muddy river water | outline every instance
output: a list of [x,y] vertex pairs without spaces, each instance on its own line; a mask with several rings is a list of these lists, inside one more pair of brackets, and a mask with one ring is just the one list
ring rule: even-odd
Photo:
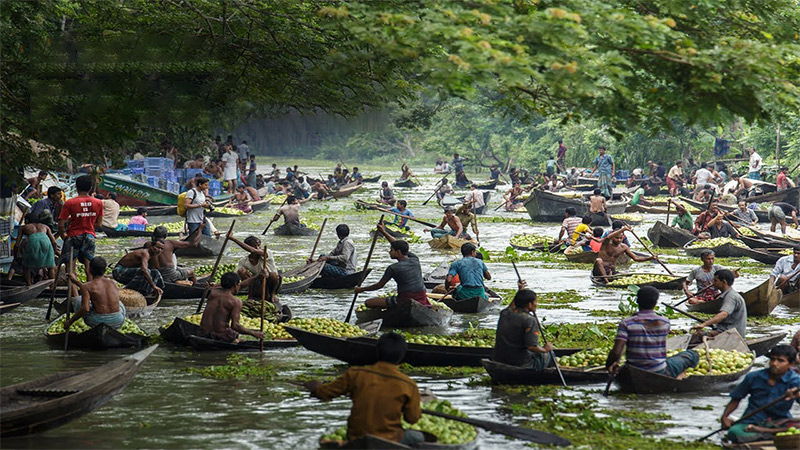
[[[298,347],[248,355],[275,367],[280,376],[271,381],[211,379],[187,372],[185,368],[225,364],[227,354],[214,352],[201,353],[164,344],[150,357],[128,387],[99,410],[65,426],[30,438],[2,441],[5,448],[315,448],[321,433],[344,424],[351,402],[345,398],[322,404],[284,380],[299,376],[329,378],[344,370],[342,363]],[[91,368],[130,352],[126,350],[97,352],[48,348],[43,335],[47,302],[39,298],[0,318],[0,382],[3,386],[63,370]],[[669,426],[659,432],[662,437],[692,439],[715,430],[730,388],[722,387],[695,394],[667,396],[601,396],[604,384],[581,386],[571,393],[587,395],[603,408],[664,413]],[[620,289],[601,289],[591,286],[587,266],[563,262],[529,261],[518,264],[522,275],[536,292],[560,292],[571,288],[581,295],[574,309],[540,307],[539,314],[547,324],[617,321],[619,317],[599,317],[588,313],[593,310],[616,310],[624,291]],[[476,381],[486,373],[450,377],[413,373],[420,387],[426,387],[473,417],[511,423],[538,419],[511,412],[515,395]],[[352,203],[356,198],[371,199],[377,196],[378,184],[370,184],[352,197],[331,202],[312,202],[302,207],[302,215],[316,223],[329,218],[319,249],[328,252],[336,243],[334,228],[337,223],[350,224],[362,265],[369,246],[369,227],[378,219],[379,213],[356,211]],[[521,221],[491,222],[491,217],[524,218],[528,215],[495,211],[480,217],[481,245],[491,251],[504,251],[512,234],[527,232],[557,236],[559,225]],[[300,294],[281,296],[298,317],[324,316],[343,320],[353,292],[309,290]],[[313,237],[281,237],[270,234],[265,238],[282,270],[301,265],[313,245]],[[417,169],[424,186],[412,189],[396,189],[396,197],[409,200],[409,208],[420,218],[438,222],[442,212],[433,201],[421,207],[438,178],[426,169]],[[160,325],[193,312],[194,305],[174,303],[158,307],[152,315],[138,321],[144,329],[155,336]],[[495,328],[499,309],[473,315],[455,315],[448,329],[436,331],[453,333],[472,326]],[[433,250],[424,242],[411,245],[426,270],[457,257],[457,253]],[[261,232],[275,209],[238,219],[234,234],[240,238]],[[493,278],[488,287],[515,289],[516,276],[509,264],[487,262]],[[135,239],[100,239],[97,253],[115,262],[124,250],[136,245]],[[740,292],[759,284],[768,274],[768,268],[750,264],[735,286]],[[375,282],[390,262],[387,243],[379,241],[371,265],[375,269],[366,282]],[[480,448],[523,448],[525,444],[482,431],[479,438]],[[794,334],[798,325],[765,325],[747,330],[750,337],[778,331]],[[668,256],[664,258],[674,272],[686,274],[695,264],[683,256]],[[396,168],[364,167],[365,174],[382,174],[385,181],[397,177]],[[310,162],[303,166],[312,174],[329,172],[328,164]],[[245,253],[235,246],[224,253],[223,262],[234,262]],[[635,229],[641,237],[659,216],[649,215]],[[651,262],[635,265],[636,271],[663,273],[661,267]],[[798,315],[781,305],[772,314],[783,319]],[[688,319],[673,318],[673,328],[689,328]],[[215,225],[224,232],[232,219],[215,219]],[[213,264],[213,260],[181,260],[185,265]],[[501,191],[492,192],[490,210],[499,204]],[[173,221],[179,218],[152,217],[150,222]],[[679,292],[662,294],[662,299],[679,298]],[[416,233],[422,235],[422,225],[411,224]],[[760,357],[756,366],[764,367],[767,359]]]

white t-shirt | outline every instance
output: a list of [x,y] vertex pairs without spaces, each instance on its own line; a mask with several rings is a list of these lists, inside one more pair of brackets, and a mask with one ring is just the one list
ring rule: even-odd
[[[204,208],[201,207],[197,208],[186,208],[186,223],[202,223],[204,218]],[[202,191],[195,189],[190,189],[186,195],[186,199],[191,199],[192,204],[201,205],[206,201],[206,196]]]
[[704,168],[701,168],[696,171],[696,186],[703,186],[708,183],[713,178],[713,174],[708,170]]
[[723,195],[731,193],[731,191],[735,191],[738,187],[738,180],[734,179],[730,181],[729,181],[724,185],[723,190]]
[[222,157],[222,161],[225,162],[225,166],[223,176],[224,180],[232,180],[236,179],[237,171],[237,166],[239,158],[238,153],[234,152],[226,153]]
[[[258,275],[262,273],[262,264],[259,260],[259,264],[253,265],[250,261],[248,255],[245,255],[238,261],[237,270],[243,268],[247,269],[250,273],[254,275]],[[278,272],[276,267],[274,258],[271,251],[267,251],[267,271],[276,273]]]
[[465,196],[464,201],[466,203],[472,203],[474,198],[473,208],[479,208],[486,205],[485,204],[482,191],[476,190],[472,190],[468,192]]
[[758,153],[756,152],[752,152],[754,153],[750,156],[749,163],[749,171],[752,172],[758,172],[761,170],[762,164],[762,159]]

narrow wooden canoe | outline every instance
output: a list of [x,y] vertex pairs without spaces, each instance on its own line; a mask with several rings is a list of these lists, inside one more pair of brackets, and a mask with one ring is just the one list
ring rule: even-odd
[[647,235],[651,242],[655,245],[660,247],[677,248],[684,247],[687,243],[696,239],[696,236],[689,232],[679,228],[671,227],[660,221],[656,221],[653,227],[648,230]]
[[774,251],[764,248],[741,248],[737,249],[744,253],[748,257],[764,264],[773,265],[784,255],[778,252]]
[[[214,211],[208,211],[204,214],[208,217],[217,218],[232,218],[245,217],[253,213],[252,211],[247,213],[242,211],[241,213],[227,213],[216,210]],[[236,208],[230,207],[234,209]]]
[[[257,352],[261,351],[261,343],[257,340],[244,340],[237,343],[232,343],[203,337],[195,335],[189,335],[188,341],[195,350],[202,351],[250,352]],[[287,348],[299,346],[297,340],[291,339],[289,340],[263,340],[263,349]]]
[[[558,241],[554,239],[552,241],[548,242],[537,243],[530,246],[526,246],[518,245],[513,243],[513,237],[520,235],[514,235],[516,236],[512,236],[512,240],[510,243],[511,247],[518,250],[529,251],[548,251],[554,249]],[[523,233],[521,235],[526,235],[529,233]]]
[[[514,385],[561,385],[561,378],[555,368],[548,368],[542,371],[509,365],[493,361],[489,359],[482,359],[481,363],[491,377],[493,384]],[[608,380],[609,374],[605,370],[591,371],[578,370],[561,367],[561,371],[568,385],[587,383],[601,383]]]
[[423,281],[427,289],[432,289],[438,285],[443,284],[451,263],[449,262],[443,262],[433,270],[423,276]]
[[790,308],[800,308],[800,290],[797,290],[788,294],[784,294],[782,300],[782,304]]
[[[682,286],[687,277],[683,276],[684,277],[677,277],[665,282],[656,281],[640,283],[634,284],[640,287],[651,286],[661,290],[678,290],[682,289]],[[591,279],[593,285],[600,287],[626,289],[628,285],[624,286],[609,285],[601,281],[601,277],[592,276]],[[623,273],[617,274],[608,277],[613,281],[614,280],[628,276],[637,275],[652,275],[654,274],[638,273]]]
[[463,450],[472,450],[477,448],[477,439],[463,444],[443,444],[438,442],[438,438],[432,434],[423,432],[425,436],[426,441],[412,447],[401,443],[388,440],[372,435],[366,435],[350,441],[342,441],[328,440],[321,438],[319,441],[319,447],[323,449],[378,449],[391,450],[398,449]]
[[[776,289],[768,279],[757,286],[741,294],[745,301],[748,316],[767,316],[782,301],[782,295],[781,291]],[[720,311],[722,301],[717,300],[705,302],[687,306],[689,311],[715,314]]]
[[425,327],[429,326],[436,327],[446,326],[452,317],[453,311],[448,308],[432,307],[427,307],[415,301],[411,301],[393,308],[382,309],[378,308],[370,308],[366,310],[356,311],[357,323],[367,322],[379,319],[383,319],[383,328],[402,328]]
[[704,250],[713,250],[716,257],[745,257],[747,256],[745,252],[746,248],[741,247],[728,243],[715,247],[689,247],[697,241],[696,239],[686,243],[683,247],[685,252],[689,255],[699,257]]
[[290,283],[282,283],[277,293],[284,294],[289,294],[302,292],[310,287],[317,277],[318,277],[324,266],[324,261],[317,261],[302,267],[297,268],[281,273],[281,277],[303,277],[301,280]]
[[161,336],[165,341],[182,345],[190,345],[189,336],[197,334],[199,330],[199,326],[189,322],[177,316],[167,328],[163,326],[158,329]]
[[[532,191],[531,195],[524,203],[525,208],[533,221],[542,222],[561,222],[564,218],[564,212],[567,207],[575,207],[578,216],[584,216],[590,214],[589,203],[581,198],[568,198],[562,195],[536,189]],[[607,214],[611,215],[624,213],[628,203],[627,199],[620,201],[611,201],[607,203]]]
[[[568,253],[564,253],[565,257],[571,262],[576,263],[590,264],[594,264],[594,263],[598,256],[598,253],[590,251],[591,252]],[[626,254],[622,254],[617,261],[617,265],[626,265],[632,263],[632,259]],[[650,256],[643,253],[637,252],[633,252],[638,256]]]
[[366,278],[372,270],[371,268],[366,271],[361,271],[342,277],[335,278],[321,277],[316,278],[312,283],[310,287],[320,289],[350,289],[355,287],[361,282],[362,278]]
[[478,189],[485,190],[491,190],[495,189],[498,183],[498,181],[496,180],[492,180],[487,182],[476,184],[476,188]]
[[335,199],[343,198],[351,195],[363,187],[363,183],[350,183],[342,186],[336,191],[331,192],[330,196]]
[[[70,332],[69,343],[69,348],[75,348],[99,350],[103,350],[112,348],[141,347],[148,336],[132,333],[124,334],[113,328],[105,324],[101,324],[82,333]],[[64,347],[66,333],[54,334],[45,334],[48,344],[63,349]]]
[[[797,207],[800,203],[800,187],[795,187],[778,192],[774,192],[748,197],[747,202],[750,203],[764,203],[785,202]],[[707,209],[707,203],[697,202],[693,200],[681,197],[681,200],[702,210]],[[736,206],[732,205],[723,205],[719,205],[720,209],[732,211],[736,209]],[[767,211],[760,210],[756,210],[756,213],[763,212],[764,214],[764,219],[759,217],[760,221],[768,220],[766,216]]]
[[[751,364],[743,369],[734,373],[718,375],[697,375],[679,379],[636,368],[629,365],[623,365],[616,377],[615,381],[622,391],[640,394],[651,394],[697,392],[705,391],[713,386],[731,384],[749,372],[753,366],[752,361]],[[736,350],[746,354],[750,352],[745,342],[735,330],[729,330],[708,341],[709,348],[722,348],[728,350]]]
[[450,249],[448,250],[460,249],[463,244],[472,242],[473,243],[476,241],[472,240],[460,239],[452,235],[448,234],[439,238],[431,239],[428,243],[432,249]]
[[420,185],[419,184],[411,179],[407,179],[401,179],[395,180],[394,185],[395,187],[410,188],[416,187]]
[[487,300],[479,296],[466,299],[457,300],[450,295],[445,296],[442,294],[430,294],[429,292],[428,297],[435,300],[442,302],[455,312],[460,313],[480,313],[487,309],[500,305],[502,299],[498,297],[489,297]]
[[20,304],[22,303],[3,303],[1,304],[0,305],[0,314],[4,314],[9,312],[12,311],[22,305]]
[[379,181],[381,177],[381,175],[376,175],[378,176],[368,177],[362,177],[362,182],[365,183],[374,183]]
[[5,285],[0,290],[0,304],[10,304],[17,303],[21,304],[37,297],[44,291],[52,286],[53,280],[43,280],[29,286],[23,285],[19,286]]
[[[121,231],[108,227],[102,226],[101,231],[109,238],[114,238],[137,237],[145,237],[149,238],[153,235],[153,231],[127,230]],[[180,233],[174,232],[166,234],[169,236],[178,236]]]
[[86,415],[102,405],[126,387],[146,359],[159,346],[155,345],[138,352],[118,359],[86,372],[62,372],[2,388],[0,394],[0,434],[3,438],[30,435],[58,427]]
[[318,230],[315,230],[309,227],[304,227],[292,225],[285,223],[277,227],[276,227],[274,231],[275,235],[284,236],[315,236],[318,232]]
[[[160,216],[177,215],[177,206],[149,206],[151,207],[146,207],[148,216]],[[137,208],[133,210],[126,210],[120,211],[119,216],[125,217],[138,215]]]
[[180,248],[175,249],[174,254],[179,257],[205,257],[218,256],[222,249],[224,239],[220,239],[210,236],[202,235],[196,247]]
[[206,285],[186,285],[178,283],[165,283],[162,296],[163,299],[197,299],[201,298],[205,289]]
[[750,351],[755,352],[757,357],[764,355],[776,345],[782,341],[786,337],[787,333],[777,333],[764,336],[759,338],[747,339],[746,343]]

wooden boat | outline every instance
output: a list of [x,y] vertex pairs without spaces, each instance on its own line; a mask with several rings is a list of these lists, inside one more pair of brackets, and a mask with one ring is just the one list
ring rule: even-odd
[[[387,226],[386,230],[388,234],[395,238],[400,239],[406,239],[412,236],[410,233],[406,233],[392,229],[388,227]],[[376,231],[372,229],[369,233],[370,237],[374,237]],[[381,236],[380,234],[379,238],[383,238],[382,234]]]
[[776,345],[782,341],[787,334],[788,333],[776,333],[758,338],[748,339],[745,341],[750,351],[755,352],[757,357],[764,355]]
[[316,278],[318,277],[324,266],[324,261],[318,261],[310,264],[287,271],[280,274],[283,277],[304,277],[301,280],[290,283],[282,283],[279,288],[278,293],[283,294],[299,293],[309,288]]
[[0,314],[4,314],[14,310],[15,309],[20,306],[21,306],[21,303],[3,303],[1,304],[0,305]]
[[[776,289],[768,279],[755,287],[741,294],[745,301],[748,316],[768,316],[776,306],[781,303],[782,297],[781,291]],[[722,301],[718,300],[708,301],[688,306],[689,311],[711,314],[715,314],[720,311]]]
[[358,285],[362,279],[369,275],[372,269],[371,268],[366,271],[361,271],[342,277],[335,278],[323,277],[319,277],[314,280],[309,288],[324,289],[351,289]]
[[[148,216],[162,216],[177,215],[177,206],[145,206]],[[120,210],[119,216],[125,217],[138,215],[136,208],[132,210]]]
[[456,249],[460,249],[463,244],[472,242],[472,243],[476,242],[473,240],[461,239],[451,235],[447,234],[439,238],[434,238],[429,241],[428,242],[432,249],[446,249],[451,250]]
[[[705,391],[714,386],[734,383],[741,377],[747,374],[753,366],[752,361],[749,366],[739,371],[730,374],[714,375],[692,376],[683,379],[679,379],[636,368],[629,365],[623,365],[614,380],[621,390],[638,394],[651,394],[697,392]],[[735,330],[730,330],[708,340],[708,348],[720,348],[728,350],[735,350],[745,353],[751,353],[744,341]],[[668,339],[668,349],[671,346]]]
[[360,200],[356,200],[354,203],[355,208],[359,210],[365,210],[384,209],[391,208],[391,206],[383,203],[367,202]]
[[340,187],[337,191],[330,192],[330,197],[336,199],[343,198],[349,196],[359,190],[363,187],[363,183],[350,183]]
[[302,227],[285,223],[275,228],[274,235],[285,236],[315,236],[319,231],[308,227]]
[[[115,192],[117,195],[117,202],[123,206],[135,207],[148,205],[173,206],[177,206],[178,194],[170,191],[151,186],[147,184],[136,181],[129,177],[123,175],[113,174],[105,174],[100,177],[100,182],[98,186],[98,192],[102,194],[109,192]],[[229,200],[232,194],[222,194],[215,197],[215,201],[220,202]]]
[[29,286],[25,285],[16,286],[12,284],[4,284],[0,290],[0,305],[6,305],[16,303],[21,304],[37,297],[44,291],[52,286],[53,280],[43,280]]
[[383,309],[379,308],[370,308],[366,310],[356,310],[357,323],[367,322],[379,319],[383,319],[383,326],[387,328],[407,328],[433,326],[434,327],[441,327],[447,325],[452,317],[453,311],[448,308],[432,307],[427,307],[415,301],[411,301],[392,308]]
[[[210,236],[202,235],[196,247],[181,248],[177,248],[174,250],[174,254],[179,257],[205,257],[218,256],[222,249],[224,239],[220,239]],[[188,236],[184,241],[189,239]]]
[[442,302],[455,312],[460,313],[479,313],[491,307],[495,307],[501,304],[502,299],[498,296],[490,294],[487,289],[488,299],[479,296],[466,299],[455,299],[450,295],[429,293],[427,297]]
[[[239,352],[257,352],[261,351],[261,343],[257,340],[243,340],[237,343],[227,342],[203,337],[195,335],[188,335],[188,341],[195,350],[202,351],[216,351]],[[300,346],[296,339],[286,339],[284,340],[263,340],[263,349],[286,348]]]
[[656,221],[654,225],[648,230],[647,235],[651,242],[655,245],[660,247],[677,248],[684,247],[687,243],[697,239],[691,232],[679,228],[671,227],[660,221]]
[[31,435],[55,428],[77,419],[91,412],[102,405],[125,388],[147,358],[159,345],[154,345],[134,354],[125,356],[86,372],[73,371],[56,373],[33,380],[4,387],[0,391],[0,434],[4,438]]
[[430,289],[434,288],[438,285],[443,284],[451,263],[449,262],[443,262],[433,270],[423,276],[423,281],[426,288]]
[[[686,276],[681,277],[677,276],[666,282],[655,281],[634,284],[640,287],[651,286],[661,290],[678,290],[682,289],[683,282],[686,280]],[[603,282],[601,277],[591,276],[592,284],[599,287],[616,288],[624,289],[628,286],[621,286],[609,285]],[[654,274],[638,273],[621,273],[606,277],[611,279],[611,281],[628,276],[637,275],[652,275]]]
[[796,244],[788,240],[777,240],[765,237],[753,237],[740,234],[739,239],[751,248],[777,248],[781,249],[788,248],[793,248]]
[[716,257],[743,257],[747,256],[743,248],[732,244],[728,243],[715,247],[689,247],[699,239],[695,239],[683,245],[683,247],[685,252],[689,255],[699,257],[704,250],[713,250]]
[[494,190],[499,182],[496,180],[492,180],[482,183],[476,184],[476,188],[478,189],[485,190]]
[[182,345],[192,345],[189,341],[189,337],[198,333],[199,329],[199,325],[194,324],[187,321],[177,316],[167,328],[163,326],[158,329],[161,336],[165,341]]
[[410,179],[401,179],[395,180],[394,185],[394,187],[411,188],[413,188],[419,186],[419,183],[418,183],[413,180],[409,178]]
[[[244,217],[253,213],[251,212],[246,212],[242,211],[239,213],[232,213],[222,212],[218,210],[212,211],[206,211],[204,216],[215,218],[233,218]],[[233,207],[229,206],[231,209],[237,209]]]
[[[113,348],[118,348],[133,347],[140,348],[148,336],[132,333],[124,334],[113,328],[105,324],[101,324],[82,333],[70,332],[69,343],[69,348],[75,348],[101,350]],[[64,349],[64,346],[66,333],[54,334],[47,334],[45,330],[45,336],[49,345]]]
[[740,248],[739,250],[743,252],[745,256],[764,264],[773,265],[782,257],[785,255],[767,248]]
[[[489,359],[482,359],[481,363],[491,377],[493,384],[514,385],[561,385],[561,378],[555,368],[548,368],[542,371],[537,371],[532,369],[509,365],[493,361]],[[588,371],[560,367],[563,376],[568,385],[587,383],[601,383],[607,381],[609,377],[608,372],[604,370]]]
[[378,176],[368,177],[362,177],[362,182],[365,183],[374,183],[379,181],[381,177],[381,175],[376,175]]
[[432,434],[423,432],[425,436],[425,441],[412,447],[398,442],[388,440],[372,435],[365,435],[349,441],[327,440],[321,437],[319,441],[319,447],[323,449],[383,449],[388,450],[401,449],[399,450],[410,449],[472,450],[477,448],[477,438],[467,443],[461,444],[443,444],[438,442],[438,438]]
[[[598,257],[598,253],[590,251],[591,252],[565,253],[564,254],[568,261],[575,263],[593,264]],[[616,266],[625,265],[632,263],[632,259],[626,254],[623,254],[618,258]],[[638,256],[650,256],[640,252],[632,252]]]
[[558,243],[557,239],[546,243],[538,243],[531,246],[525,246],[517,245],[512,242],[510,244],[511,247],[518,250],[527,251],[548,251],[553,250]]
[[164,299],[197,299],[201,298],[205,289],[205,284],[200,285],[198,280],[198,284],[192,285],[186,285],[178,283],[171,283],[165,282],[162,297]]
[[[590,215],[589,202],[580,198],[568,198],[562,195],[536,189],[532,191],[531,195],[524,203],[525,208],[533,221],[544,222],[561,222],[564,218],[564,212],[567,207],[575,207],[578,216]],[[607,202],[607,215],[623,214],[627,206],[627,201],[613,201]]]
[[[684,197],[680,197],[681,201],[696,208],[701,212],[706,210],[708,206],[708,202],[700,202]],[[754,211],[759,221],[769,223],[768,212],[769,211],[757,209],[752,211]],[[734,205],[730,205],[719,203],[718,208],[723,211],[729,213],[733,213],[738,207]],[[748,203],[752,202],[754,197],[746,199]],[[776,199],[771,201],[777,201]]]
[[784,294],[782,298],[782,304],[790,308],[800,308],[800,290],[797,290],[788,294]]
[[[118,230],[108,227],[102,226],[101,231],[109,238],[139,237],[145,237],[149,238],[152,237],[153,233],[152,231],[129,230]],[[176,232],[168,232],[167,236],[177,236],[180,234]]]

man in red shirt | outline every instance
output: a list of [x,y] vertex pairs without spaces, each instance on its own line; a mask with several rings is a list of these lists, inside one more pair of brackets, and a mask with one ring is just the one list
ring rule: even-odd
[[81,176],[76,181],[77,196],[66,201],[59,216],[59,234],[65,238],[62,250],[60,264],[67,262],[70,257],[70,250],[72,250],[73,258],[78,258],[85,266],[88,281],[93,278],[88,268],[89,262],[94,258],[95,248],[95,228],[101,228],[103,216],[103,208],[102,201],[93,197],[89,193],[92,189],[94,184],[91,176]]
[[790,179],[787,177],[788,167],[785,166],[780,168],[779,174],[777,176],[776,183],[778,191],[782,191],[790,188],[794,186]]

